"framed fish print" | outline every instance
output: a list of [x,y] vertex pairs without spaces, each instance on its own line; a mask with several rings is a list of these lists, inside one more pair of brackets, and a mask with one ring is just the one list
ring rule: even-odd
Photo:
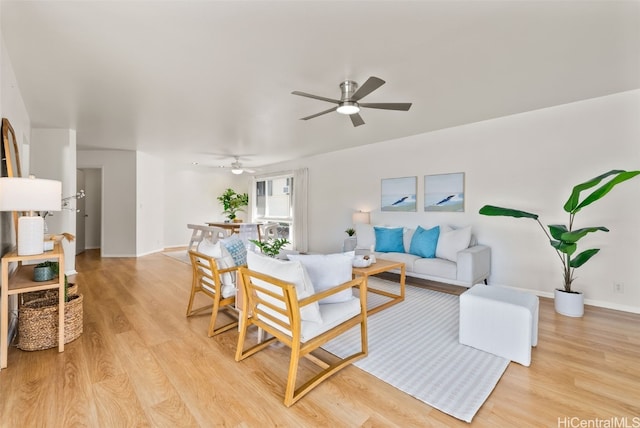
[[464,212],[464,179],[465,173],[455,173],[432,175],[424,175],[424,211],[433,212]]
[[413,212],[417,211],[416,197],[417,189],[417,176],[411,177],[382,179],[381,186],[381,211],[406,212]]

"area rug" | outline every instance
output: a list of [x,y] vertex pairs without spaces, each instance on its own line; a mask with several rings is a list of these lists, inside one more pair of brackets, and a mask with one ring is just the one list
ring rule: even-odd
[[183,250],[164,251],[162,254],[182,262],[184,263],[191,264],[190,259],[187,250],[181,249]]
[[[354,365],[435,408],[463,421],[470,422],[495,387],[509,364],[509,360],[458,343],[459,297],[413,286],[407,286],[404,301],[369,317],[368,326],[369,353],[367,357],[354,363]],[[341,357],[351,354],[359,347],[359,329],[354,328],[323,346],[326,351]],[[368,279],[370,286],[397,292],[398,284],[372,277]],[[370,307],[384,302],[385,297],[369,292],[368,303]]]

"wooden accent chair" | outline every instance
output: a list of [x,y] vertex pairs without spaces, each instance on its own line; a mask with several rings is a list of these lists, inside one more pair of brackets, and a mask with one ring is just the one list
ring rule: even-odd
[[[245,267],[240,267],[239,272],[244,293],[246,306],[241,315],[241,326],[235,360],[240,361],[267,347],[275,341],[279,341],[291,349],[288,375],[284,399],[284,403],[288,408],[327,378],[353,362],[366,356],[368,351],[366,301],[366,285],[361,277],[310,296],[298,301],[295,284],[258,272],[252,271]],[[359,351],[330,364],[310,353],[356,325],[360,325],[361,342]],[[319,323],[301,320],[300,308],[353,287],[360,287],[360,297],[346,303],[323,304],[319,305],[323,321]],[[296,389],[296,381],[299,362],[301,357],[306,357],[323,369]],[[252,324],[273,336],[244,350],[244,344],[248,329]],[[323,306],[332,308],[323,311]]]
[[[211,337],[218,334],[238,326],[238,313],[234,310],[236,300],[235,287],[230,287],[223,284],[222,275],[236,275],[237,266],[220,268],[215,258],[198,252],[190,249],[189,254],[191,262],[193,275],[191,292],[187,310],[187,317],[198,313],[212,307],[212,312],[208,330],[208,336]],[[204,306],[197,309],[192,309],[195,294],[199,292],[205,294],[213,300],[213,305]],[[222,310],[226,311],[234,320],[217,328],[215,326],[218,313]]]

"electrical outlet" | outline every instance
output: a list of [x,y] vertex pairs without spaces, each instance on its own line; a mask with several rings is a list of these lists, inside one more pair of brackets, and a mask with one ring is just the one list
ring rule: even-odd
[[613,289],[614,293],[621,294],[625,293],[624,292],[624,285],[621,283],[617,283],[617,282],[613,284]]

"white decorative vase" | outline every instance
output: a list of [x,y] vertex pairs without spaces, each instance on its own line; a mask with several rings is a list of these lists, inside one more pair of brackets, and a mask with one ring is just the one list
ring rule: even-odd
[[556,312],[562,315],[573,317],[582,317],[584,313],[584,295],[579,292],[570,292],[572,293],[557,289],[554,292],[554,303]]

